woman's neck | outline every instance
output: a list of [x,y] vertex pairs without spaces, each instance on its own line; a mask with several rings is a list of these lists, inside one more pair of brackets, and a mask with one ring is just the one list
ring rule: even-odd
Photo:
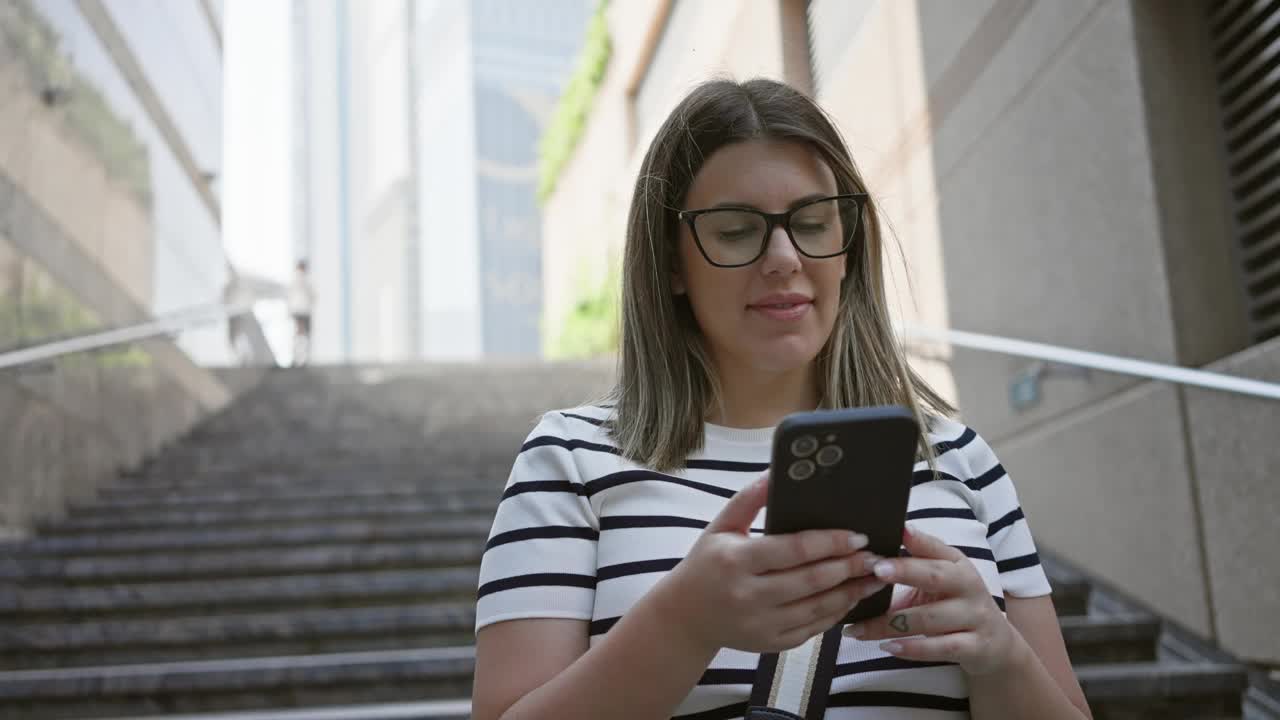
[[720,404],[712,407],[707,420],[711,423],[736,428],[754,428],[771,427],[779,423],[788,414],[815,409],[820,401],[812,365],[801,370],[778,373],[772,373],[750,368],[719,368],[722,395]]

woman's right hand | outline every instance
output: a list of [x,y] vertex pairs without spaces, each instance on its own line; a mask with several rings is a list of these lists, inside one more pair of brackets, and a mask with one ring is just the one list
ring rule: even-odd
[[707,526],[686,557],[653,589],[664,613],[702,647],[715,650],[725,647],[751,652],[778,652],[790,649],[836,625],[857,602],[884,587],[870,569],[879,558],[866,551],[867,537],[842,530],[812,530],[786,534],[750,537],[750,525],[767,500],[769,477],[768,472],[733,496],[715,519]]

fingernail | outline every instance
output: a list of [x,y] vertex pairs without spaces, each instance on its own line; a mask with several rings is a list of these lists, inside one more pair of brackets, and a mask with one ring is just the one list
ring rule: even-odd
[[891,641],[882,643],[879,647],[883,651],[890,654],[896,654],[902,650],[902,646],[899,642]]
[[887,560],[876,563],[872,569],[875,575],[882,579],[887,579],[893,574],[893,564]]
[[876,565],[884,559],[878,556],[871,556],[866,559],[864,564],[865,568],[868,572],[873,572]]
[[866,632],[866,626],[860,623],[849,625],[842,631],[843,636],[851,637],[858,639],[862,638]]
[[849,540],[851,549],[856,551],[862,549],[869,543],[869,539],[866,535],[858,533],[851,533]]

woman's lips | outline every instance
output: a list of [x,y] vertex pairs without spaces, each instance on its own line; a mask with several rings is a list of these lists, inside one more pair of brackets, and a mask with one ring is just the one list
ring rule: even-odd
[[748,309],[756,312],[770,319],[781,321],[794,321],[804,316],[812,308],[812,301],[802,301],[804,302],[762,304],[749,306]]

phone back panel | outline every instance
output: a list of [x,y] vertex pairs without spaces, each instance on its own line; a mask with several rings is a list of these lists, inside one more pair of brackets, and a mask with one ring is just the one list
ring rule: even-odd
[[[899,555],[917,451],[918,426],[908,409],[899,406],[876,407],[812,412],[787,416],[775,431],[771,468],[771,477],[765,533],[776,534],[811,529],[849,529],[869,536],[868,550],[884,557],[895,557]],[[888,608],[892,590],[891,586],[859,603],[843,622],[852,622],[883,614]]]

